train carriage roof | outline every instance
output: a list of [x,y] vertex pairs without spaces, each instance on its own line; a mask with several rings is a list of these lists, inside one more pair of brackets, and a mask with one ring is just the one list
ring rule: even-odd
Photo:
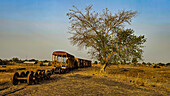
[[56,55],[64,57],[74,57],[74,56],[64,51],[54,51],[52,55]]
[[81,60],[91,62],[91,60],[88,60],[80,58],[76,58],[74,59]]

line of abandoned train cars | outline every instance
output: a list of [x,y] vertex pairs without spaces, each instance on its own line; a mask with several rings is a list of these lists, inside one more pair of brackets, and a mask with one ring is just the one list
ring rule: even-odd
[[62,73],[69,71],[73,69],[86,67],[90,67],[91,66],[91,62],[92,61],[79,58],[76,58],[72,55],[66,52],[62,51],[55,51],[54,53],[53,51],[52,58],[52,66],[56,67],[54,68],[56,69],[53,71],[57,72]]
[[72,55],[64,51],[54,51],[52,54],[52,64],[51,69],[47,69],[45,70],[39,69],[36,71],[31,71],[21,72],[17,72],[13,75],[12,80],[13,85],[17,85],[19,82],[22,83],[27,82],[27,84],[35,84],[41,81],[42,80],[49,79],[52,74],[55,73],[65,73],[69,71],[77,68],[89,67],[91,66],[91,62],[92,61],[79,58],[76,58]]

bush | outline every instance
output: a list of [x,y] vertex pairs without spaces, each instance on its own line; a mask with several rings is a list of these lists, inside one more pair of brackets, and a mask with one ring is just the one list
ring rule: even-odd
[[141,63],[144,65],[146,65],[146,63],[144,62]]
[[152,65],[149,61],[147,64],[148,65],[150,65],[148,66]]
[[0,65],[2,65],[2,60],[0,58]]
[[162,63],[158,63],[159,66],[164,66],[166,65]]
[[13,62],[18,62],[20,60],[16,57],[15,57],[11,59]]
[[20,59],[16,57],[13,58],[9,61],[12,61],[16,63],[22,63],[24,62]]
[[43,62],[50,62],[48,60],[44,60]]
[[7,60],[1,60],[0,58],[0,65],[8,65],[9,63],[9,61]]
[[132,62],[135,66],[138,62],[137,58],[133,58],[132,61]]
[[95,60],[94,64],[98,64],[97,60],[96,62]]
[[166,66],[170,66],[170,63],[167,63]]
[[160,68],[160,66],[156,65],[154,65],[153,68]]

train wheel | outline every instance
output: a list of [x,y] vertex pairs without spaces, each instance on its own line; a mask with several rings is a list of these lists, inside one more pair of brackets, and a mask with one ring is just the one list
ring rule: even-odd
[[60,75],[62,71],[59,67],[58,71],[59,69],[59,73]]
[[56,75],[59,71],[60,74],[59,68],[56,67],[54,70],[54,72]]
[[54,73],[54,69],[50,70],[50,73],[53,74]]
[[54,74],[54,69],[52,69],[51,72],[51,74]]
[[[21,72],[19,76],[20,77],[26,77],[26,76],[25,72]],[[24,80],[20,80],[20,83],[24,83],[25,81]]]
[[63,69],[63,73],[66,73],[66,69]]
[[48,76],[47,71],[49,70],[45,70],[44,79],[47,80],[47,74]]
[[52,73],[48,70],[46,74],[48,80],[50,78],[51,74]]
[[35,72],[34,75],[34,79],[35,77],[34,83],[37,84],[38,82],[38,72]]
[[29,73],[31,74],[28,74],[27,80],[27,84],[30,85],[32,85],[34,80],[33,79],[33,73]]
[[64,72],[63,68],[62,70],[61,68],[61,74],[65,73]]
[[37,71],[38,75],[38,82],[41,81],[41,72],[39,71]]
[[17,78],[19,77],[19,73],[17,72],[13,75],[12,79],[12,83],[13,85],[17,85],[18,83],[18,79]]
[[43,73],[44,72],[40,71],[39,76],[40,76],[40,80],[43,80]]
[[29,73],[29,71],[28,71],[25,73],[26,77],[27,77]]
[[69,71],[69,69],[66,69],[67,74]]
[[45,76],[46,78],[45,74],[45,70],[43,70],[42,73],[42,80],[45,80]]
[[26,76],[25,72],[21,72],[20,75],[20,77],[25,77]]

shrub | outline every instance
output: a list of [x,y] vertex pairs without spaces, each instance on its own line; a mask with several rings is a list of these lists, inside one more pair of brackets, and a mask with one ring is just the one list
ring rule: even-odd
[[97,60],[96,62],[95,60],[94,64],[98,64]]
[[166,65],[162,63],[158,63],[159,66],[164,66]]
[[167,63],[166,66],[170,66],[170,63]]

